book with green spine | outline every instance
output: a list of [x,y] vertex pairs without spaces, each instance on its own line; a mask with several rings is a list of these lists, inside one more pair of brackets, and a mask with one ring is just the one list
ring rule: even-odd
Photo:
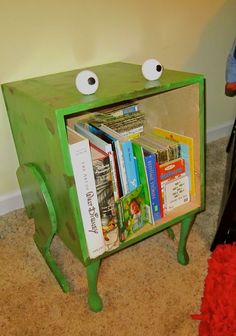
[[144,192],[145,201],[146,207],[147,205],[148,220],[151,224],[152,223],[154,222],[152,213],[151,208],[151,202],[149,186],[144,157],[143,148],[137,143],[133,141],[132,140],[133,152],[137,162],[137,166],[140,184],[142,184]]

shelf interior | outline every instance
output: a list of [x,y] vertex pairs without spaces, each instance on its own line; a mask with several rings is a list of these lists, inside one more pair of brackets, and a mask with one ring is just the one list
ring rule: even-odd
[[[138,237],[147,234],[150,230],[150,234],[163,225],[174,222],[176,223],[175,219],[193,211],[197,211],[202,208],[201,199],[201,172],[200,163],[201,159],[200,140],[200,114],[199,91],[199,84],[194,84],[182,87],[137,100],[141,111],[145,113],[145,123],[144,128],[145,132],[149,132],[150,128],[154,127],[158,127],[193,138],[194,148],[194,166],[195,188],[195,194],[191,195],[191,199],[189,203],[178,207],[169,212],[165,217],[157,221],[154,225],[150,224],[145,224],[144,227],[125,240],[128,242],[134,240],[139,240]],[[83,113],[74,114],[66,117],[65,123],[71,127],[78,121],[86,120],[88,117],[88,113],[93,113],[94,110]],[[102,109],[98,109],[101,113]]]

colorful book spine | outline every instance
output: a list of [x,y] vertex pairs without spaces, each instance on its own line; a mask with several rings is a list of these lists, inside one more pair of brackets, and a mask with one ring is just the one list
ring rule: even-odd
[[111,168],[110,166],[109,155],[93,145],[90,145],[90,147],[93,165],[96,187],[98,201],[100,212],[102,227],[103,234],[105,243],[105,247],[106,251],[113,250],[119,246],[119,241],[118,222],[116,213],[115,202],[112,184]]
[[189,202],[190,201],[189,188],[189,179],[187,175],[184,175],[169,181],[165,183],[164,190],[164,196],[165,200],[164,200],[167,213],[177,207]]
[[162,206],[161,196],[159,184],[157,176],[156,165],[156,155],[152,153],[145,153],[144,159],[145,159],[146,170],[148,179],[150,193],[150,197],[152,206],[152,212],[154,221],[155,221],[161,218],[163,213]]
[[118,174],[115,155],[111,144],[100,137],[100,133],[99,130],[92,126],[85,123],[77,123],[74,125],[74,129],[80,134],[89,139],[90,143],[96,146],[101,150],[108,154],[110,162],[112,177],[113,190],[115,201],[119,199],[120,195],[120,190],[118,178]]
[[189,189],[191,192],[192,188],[192,180],[191,176],[190,161],[189,146],[186,144],[182,144],[182,143],[178,146],[180,146],[180,157],[184,159],[185,163],[186,175],[188,176],[189,180]]
[[132,191],[125,195],[120,198],[117,203],[117,211],[119,220],[120,230],[120,240],[123,241],[125,240],[134,233],[142,228],[148,221],[146,212],[147,212],[144,192],[143,185],[140,185]]
[[189,201],[190,200],[189,189],[189,178],[186,174],[185,161],[183,158],[178,158],[180,159],[173,160],[167,163],[161,165],[157,164],[157,176],[160,182],[164,216],[169,212],[169,211],[178,206]]
[[159,171],[160,177],[160,181],[163,182],[174,178],[186,172],[185,164],[185,160],[182,158],[178,158],[178,159],[168,162],[159,166],[160,167]]
[[193,138],[164,129],[158,128],[156,127],[152,129],[153,133],[161,136],[171,140],[177,142],[181,145],[181,144],[185,144],[188,148],[188,160],[189,164],[187,164],[189,167],[189,172],[190,180],[189,178],[190,190],[190,194],[193,195],[195,194],[195,184],[194,163],[194,147]]
[[111,114],[116,117],[123,116],[127,114],[134,113],[134,112],[138,112],[139,110],[139,108],[137,104],[132,104],[134,105],[130,105],[117,110],[112,111]]
[[133,151],[132,145],[131,141],[124,141],[126,142],[121,142],[122,149],[124,161],[125,168],[127,179],[128,184],[128,188],[129,192],[134,190],[138,185],[138,180],[137,173],[135,165],[135,161]]
[[119,175],[121,184],[122,192],[123,195],[127,194],[129,191],[128,182],[126,173],[124,160],[123,153],[120,141],[118,140],[117,139],[114,143],[116,155],[118,167]]
[[142,147],[137,143],[133,142],[132,141],[133,151],[134,155],[137,161],[138,172],[140,183],[143,187],[144,194],[146,207],[146,213],[147,219],[150,223],[154,223],[153,215],[152,214],[151,203],[149,186],[146,169],[143,151]]
[[157,179],[158,193],[160,196],[159,201],[160,199],[160,205],[161,217],[164,217],[164,195],[162,187],[162,184],[160,178],[160,166],[158,162],[156,160],[156,173]]
[[89,257],[92,259],[97,257],[105,252],[105,247],[102,229],[102,226],[98,201],[92,161],[88,139],[82,137],[77,134],[73,134],[73,132],[68,130],[69,149],[77,193],[79,203],[79,207],[83,224]]

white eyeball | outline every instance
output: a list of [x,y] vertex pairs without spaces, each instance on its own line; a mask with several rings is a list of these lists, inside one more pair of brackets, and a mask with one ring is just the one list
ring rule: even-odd
[[144,77],[148,80],[156,80],[160,78],[163,72],[163,67],[160,62],[155,59],[149,59],[145,61],[142,66],[142,72]]
[[89,70],[83,70],[76,76],[76,80],[75,81],[76,87],[82,94],[89,95],[95,93],[97,90],[99,85],[99,81],[97,75],[93,72]]

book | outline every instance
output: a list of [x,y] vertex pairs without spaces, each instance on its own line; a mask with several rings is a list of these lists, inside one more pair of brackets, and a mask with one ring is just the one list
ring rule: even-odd
[[154,223],[153,215],[152,214],[150,194],[149,186],[146,168],[144,157],[143,149],[138,143],[132,142],[133,151],[137,164],[138,173],[139,179],[140,184],[143,186],[144,195],[146,207],[147,218],[149,222],[150,223]]
[[90,142],[90,143],[94,145],[109,155],[110,164],[111,168],[112,178],[113,189],[115,201],[120,198],[120,183],[118,175],[118,171],[115,154],[112,146],[110,142],[107,141],[103,138],[99,136],[99,133],[97,129],[91,129],[91,127],[85,122],[83,123],[79,122],[74,124],[74,127],[75,131],[87,138]]
[[117,138],[118,139],[122,139],[120,138],[125,137],[128,139],[133,139],[139,137],[143,131],[143,126],[135,127],[129,130],[122,132],[119,133],[117,130],[115,130],[108,126],[103,124],[102,123],[99,127],[99,129],[103,130],[103,131],[112,136]]
[[190,193],[191,195],[195,195],[195,184],[194,163],[194,147],[193,138],[180,134],[164,129],[159,128],[155,126],[152,130],[153,133],[176,142],[180,144],[180,156],[184,157],[186,164],[187,175],[189,176]]
[[150,152],[152,152],[156,154],[156,159],[160,165],[161,164],[167,162],[168,162],[168,151],[167,147],[157,143],[153,144],[154,143],[150,143],[146,137],[141,136],[132,140],[134,142],[140,145],[141,147]]
[[138,111],[136,112],[135,112],[124,114],[118,116],[113,114],[103,113],[95,113],[91,115],[91,117],[88,122],[92,125],[98,128],[104,127],[105,126],[114,131],[119,133],[120,134],[125,136],[130,135],[137,133],[141,133],[143,131],[144,119],[144,113],[139,111]]
[[162,217],[163,217],[163,208],[161,191],[161,187],[160,182],[157,175],[156,164],[156,156],[154,153],[144,152],[144,157],[147,175],[149,185],[150,197],[152,207],[152,211],[154,222]]
[[[189,178],[186,174],[185,161],[182,157],[177,159],[173,160],[164,164],[160,165],[156,162],[156,169],[158,178],[160,182],[163,207],[163,214],[165,215],[172,209],[182,204],[190,201]],[[183,191],[178,198],[177,192],[181,190],[180,189],[181,185],[182,186]],[[174,198],[176,200],[174,203]],[[178,180],[178,182],[175,181]]]
[[[128,192],[128,184],[125,169],[123,154],[121,146],[118,140],[112,135],[105,132],[99,128],[93,125],[86,123],[82,124],[78,126],[81,127],[92,133],[98,137],[104,142],[109,145],[112,150],[113,161],[115,176],[116,193],[115,197],[115,201],[124,194]],[[122,139],[127,139],[125,138],[121,136]]]
[[115,131],[111,130],[112,131],[106,130],[106,125],[103,130],[102,126],[98,128],[92,125],[87,126],[102,137],[105,137],[107,141],[110,141],[113,146],[116,156],[118,165],[118,169],[120,174],[120,178],[122,189],[122,194],[124,195],[128,192],[134,190],[138,185],[138,177],[134,155],[131,141],[126,137],[121,135]]
[[97,195],[90,148],[88,139],[85,138],[74,131],[73,129],[67,128],[69,150],[77,194],[80,212],[84,230],[85,236],[89,257],[92,259],[97,257],[105,252],[105,247],[102,229],[102,225]]
[[159,165],[159,176],[161,183],[167,180],[173,179],[174,178],[180,175],[185,174],[186,171],[185,166],[185,161],[183,158],[179,158],[169,162]]
[[128,193],[129,191],[128,181],[125,167],[124,158],[122,149],[121,144],[119,140],[115,140],[114,143],[114,145],[116,156],[118,167],[120,183],[121,183],[122,195],[124,195]]
[[135,189],[138,185],[138,178],[137,173],[135,160],[131,141],[128,140],[128,141],[121,142],[121,144],[123,155],[125,168],[126,176],[127,176],[128,190],[129,192]]
[[128,104],[121,106],[117,106],[116,108],[109,110],[111,111],[106,111],[110,114],[115,117],[118,117],[126,115],[132,113],[137,112],[139,111],[139,107],[138,104],[134,103],[136,104]]
[[100,212],[102,226],[102,230],[104,238],[106,251],[113,250],[119,246],[119,234],[118,230],[116,209],[112,183],[112,177],[109,156],[108,154],[102,151],[94,145],[90,145],[95,181],[98,201]]
[[134,233],[139,230],[148,222],[147,207],[145,201],[144,188],[141,184],[131,192],[123,196],[116,202],[118,218],[120,229],[120,240],[123,241],[125,240]]
[[128,101],[130,102],[121,103],[117,103],[112,105],[105,106],[105,107],[103,106],[99,108],[94,109],[92,113],[99,113],[106,114],[114,116],[121,116],[126,114],[135,112],[139,111],[139,107],[137,103],[132,101]]
[[189,186],[189,179],[187,175],[183,175],[185,176],[179,176],[178,178],[172,179],[166,183],[165,182],[164,189],[164,201],[166,209],[166,213],[177,207],[186,203],[190,201]]
[[[167,148],[167,161],[170,161],[178,158],[179,156],[180,158],[180,148],[179,143],[176,142],[158,135],[157,134],[149,133],[148,134],[144,133],[143,133],[141,137],[141,138],[145,138],[145,139],[149,144],[154,146],[156,145],[163,146],[166,150]],[[160,164],[162,163],[160,162],[159,162]]]

